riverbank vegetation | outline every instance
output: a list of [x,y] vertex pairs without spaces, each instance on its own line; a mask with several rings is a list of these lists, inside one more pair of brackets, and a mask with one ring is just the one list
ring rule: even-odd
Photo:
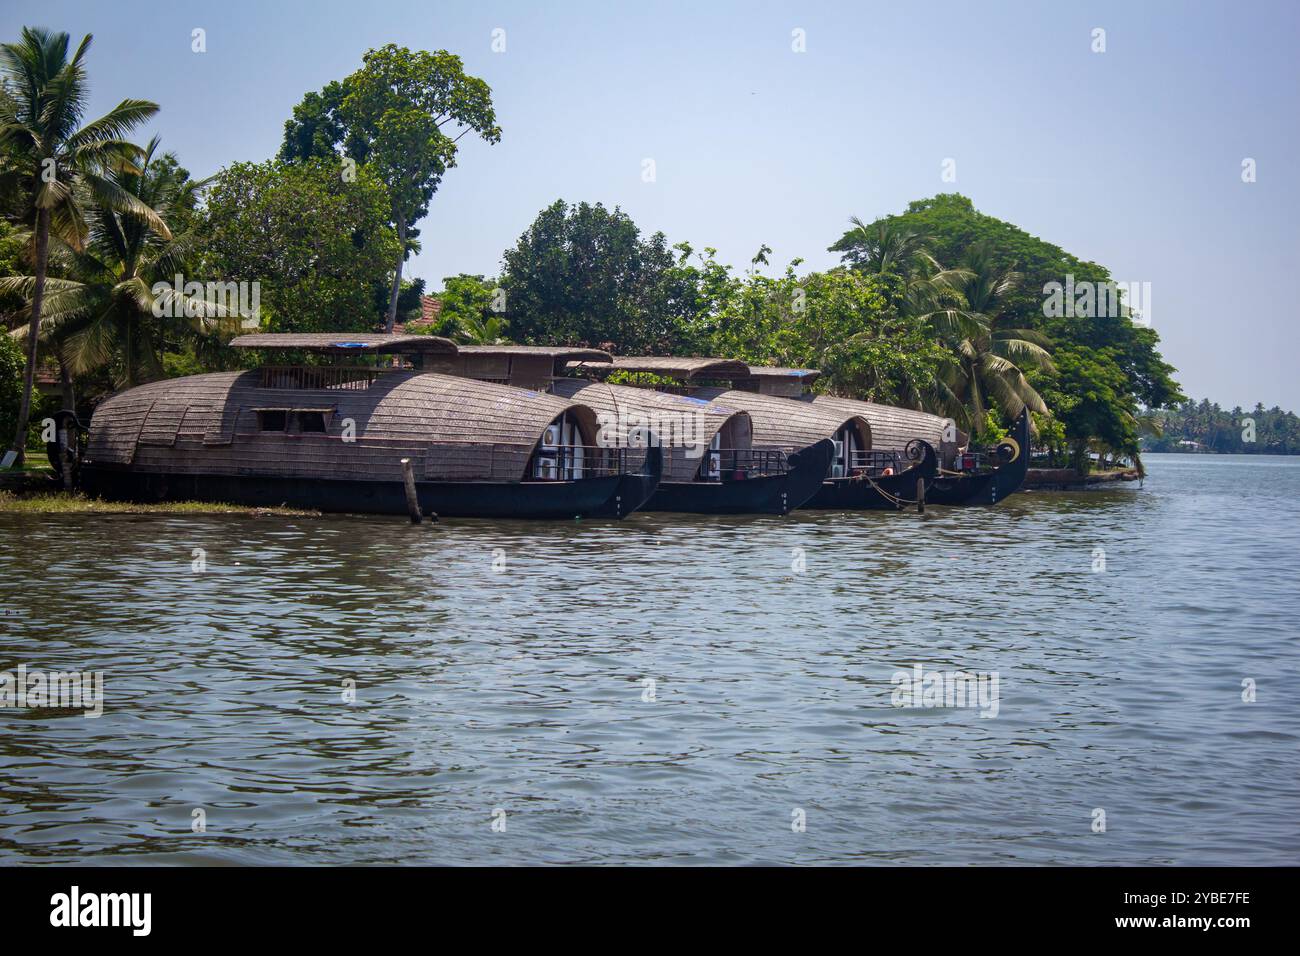
[[71,494],[48,492],[17,493],[0,489],[0,514],[120,514],[239,515],[253,517],[264,515],[318,517],[320,512],[280,507],[250,507],[231,504],[186,501],[149,503],[117,502],[88,497],[78,493]]
[[1251,411],[1237,407],[1229,411],[1207,400],[1189,401],[1153,414],[1157,432],[1144,440],[1144,449],[1156,452],[1208,452],[1212,453],[1293,455],[1300,454],[1300,416],[1276,407],[1267,410],[1259,403]]
[[[624,211],[597,202],[556,200],[503,254],[499,274],[448,276],[427,302],[425,279],[403,276],[403,262],[420,247],[418,226],[458,157],[458,139],[500,140],[491,90],[451,53],[408,50],[391,44],[366,53],[356,71],[304,96],[287,121],[276,157],[251,157],[196,181],[159,139],[138,146],[128,138],[159,106],[130,98],[102,118],[85,122],[90,37],[73,49],[68,35],[27,28],[0,51],[0,313],[11,334],[0,348],[0,427],[17,447],[39,444],[39,423],[61,406],[87,417],[98,400],[115,389],[163,377],[238,367],[249,360],[223,344],[238,331],[352,331],[406,327],[464,342],[593,345],[624,354],[717,355],[824,371],[818,389],[947,415],[978,441],[995,441],[1022,407],[1031,410],[1038,441],[1054,464],[1086,467],[1090,454],[1137,456],[1142,433],[1159,425],[1148,412],[1185,402],[1152,331],[1122,307],[1063,317],[1044,306],[1051,282],[1109,283],[1108,271],[978,210],[962,195],[941,194],[869,223],[847,217],[844,233],[825,237],[839,265],[811,270],[800,260],[775,265],[765,244],[740,271],[718,260],[716,249],[641,231]],[[258,298],[233,305],[212,290],[230,284],[253,285]]]

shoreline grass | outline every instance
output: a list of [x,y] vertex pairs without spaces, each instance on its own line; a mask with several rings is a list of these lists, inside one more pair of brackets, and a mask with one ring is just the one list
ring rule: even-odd
[[195,501],[145,503],[110,501],[88,497],[79,493],[38,492],[23,494],[0,490],[0,514],[51,514],[208,515],[277,516],[320,517],[319,511],[282,507],[254,507],[223,503]]

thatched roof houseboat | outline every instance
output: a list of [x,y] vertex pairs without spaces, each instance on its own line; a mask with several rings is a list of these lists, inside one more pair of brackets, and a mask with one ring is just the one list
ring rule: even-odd
[[[854,411],[844,411],[774,394],[761,384],[768,377],[746,365],[725,360],[698,358],[619,357],[614,360],[614,367],[633,372],[652,372],[678,379],[693,397],[706,400],[720,409],[740,409],[748,412],[754,425],[754,448],[794,452],[827,437],[833,441],[832,455],[823,484],[803,507],[870,508],[897,508],[914,500],[916,478],[934,475],[939,467],[934,449],[923,441],[914,442],[905,453],[910,462],[902,462],[902,456],[874,451],[871,421]],[[814,370],[780,370],[793,373],[783,377],[799,383],[800,390],[819,374]],[[693,382],[706,377],[730,379],[730,385],[697,386]]]
[[834,447],[828,439],[791,451],[755,448],[752,417],[745,410],[724,408],[704,399],[639,388],[569,378],[555,380],[551,391],[594,408],[617,444],[625,444],[637,428],[647,428],[663,449],[665,457],[663,480],[643,510],[728,514],[756,512],[786,514],[816,493],[829,464]]
[[933,445],[940,454],[941,460],[945,460],[966,444],[966,436],[953,427],[950,419],[924,412],[825,394],[812,394],[812,384],[823,374],[817,369],[797,369],[762,366],[750,366],[751,377],[737,387],[765,394],[799,399],[827,409],[860,416],[871,424],[873,450],[903,450],[912,439],[921,438]]
[[[708,513],[787,513],[816,492],[831,456],[831,442],[793,453],[753,448],[753,429],[749,414],[741,410],[719,410],[706,401],[672,393],[600,382],[617,366],[608,353],[592,350],[503,345],[462,347],[469,359],[440,360],[440,367],[471,377],[503,375],[510,384],[522,384],[516,377],[525,368],[531,383],[594,409],[600,422],[600,445],[626,449],[652,441],[662,450],[664,461],[661,485],[642,510]],[[672,366],[684,378],[715,370],[705,361],[687,361]],[[722,362],[716,368],[727,375],[747,371],[743,363]]]
[[[81,478],[87,491],[113,497],[217,500],[248,504],[286,504],[336,511],[406,513],[402,459],[411,461],[420,508],[444,515],[555,518],[622,517],[644,504],[658,484],[661,460],[658,450],[600,449],[596,414],[589,406],[553,395],[400,367],[319,364],[266,366],[251,371],[214,373],[152,383],[125,391],[104,402],[93,416]],[[349,335],[252,335],[233,340],[236,347],[302,351],[334,355],[402,356],[407,365],[457,354],[454,342],[429,336]]]
[[[818,407],[844,414],[857,414],[870,423],[877,470],[888,454],[894,457],[898,467],[912,441],[920,439],[937,450],[940,466],[937,475],[927,481],[925,492],[928,503],[952,505],[979,505],[995,503],[1020,488],[1027,470],[1028,416],[1023,414],[1012,427],[1012,434],[987,457],[968,452],[969,436],[956,428],[951,419],[920,411],[811,392],[811,385],[821,373],[817,370],[751,366],[752,378],[742,385],[765,394],[779,394],[794,397]],[[808,506],[839,507],[834,496],[825,493]]]

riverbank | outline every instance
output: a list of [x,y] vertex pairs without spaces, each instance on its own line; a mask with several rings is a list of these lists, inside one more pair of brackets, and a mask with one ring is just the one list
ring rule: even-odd
[[37,514],[118,514],[163,515],[186,514],[194,515],[299,516],[313,517],[321,515],[317,511],[277,507],[249,507],[230,504],[194,501],[147,503],[107,501],[82,495],[47,491],[24,491],[0,490],[0,513]]
[[1141,481],[1141,476],[1136,468],[1115,468],[1109,471],[1094,471],[1082,476],[1072,468],[1030,468],[1024,477],[1023,491],[1032,492],[1081,492],[1090,488],[1099,488],[1122,481]]
[[1030,469],[1027,472],[1022,490],[1043,491],[1069,491],[1086,490],[1121,482],[1140,481],[1141,476],[1136,468],[1108,470],[1079,475],[1077,471],[1069,468],[1053,469]]

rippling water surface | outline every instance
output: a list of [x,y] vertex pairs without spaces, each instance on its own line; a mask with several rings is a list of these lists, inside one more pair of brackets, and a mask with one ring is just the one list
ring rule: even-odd
[[[1075,494],[1021,494],[992,509],[931,509],[927,515],[799,512],[785,519],[638,515],[622,523],[502,523],[460,520],[414,528],[400,519],[140,516],[0,516],[0,669],[103,670],[106,704],[100,719],[58,710],[0,710],[0,862],[205,863],[1300,863],[1298,636],[1300,632],[1300,461],[1266,458],[1151,455],[1147,487]],[[914,666],[999,674],[999,711],[891,706],[892,674]],[[1257,700],[1243,703],[1243,679],[1255,680]],[[194,548],[206,552],[206,571],[193,572]],[[194,810],[206,813],[206,832],[193,833]],[[1106,571],[1091,570],[1102,547]]]

